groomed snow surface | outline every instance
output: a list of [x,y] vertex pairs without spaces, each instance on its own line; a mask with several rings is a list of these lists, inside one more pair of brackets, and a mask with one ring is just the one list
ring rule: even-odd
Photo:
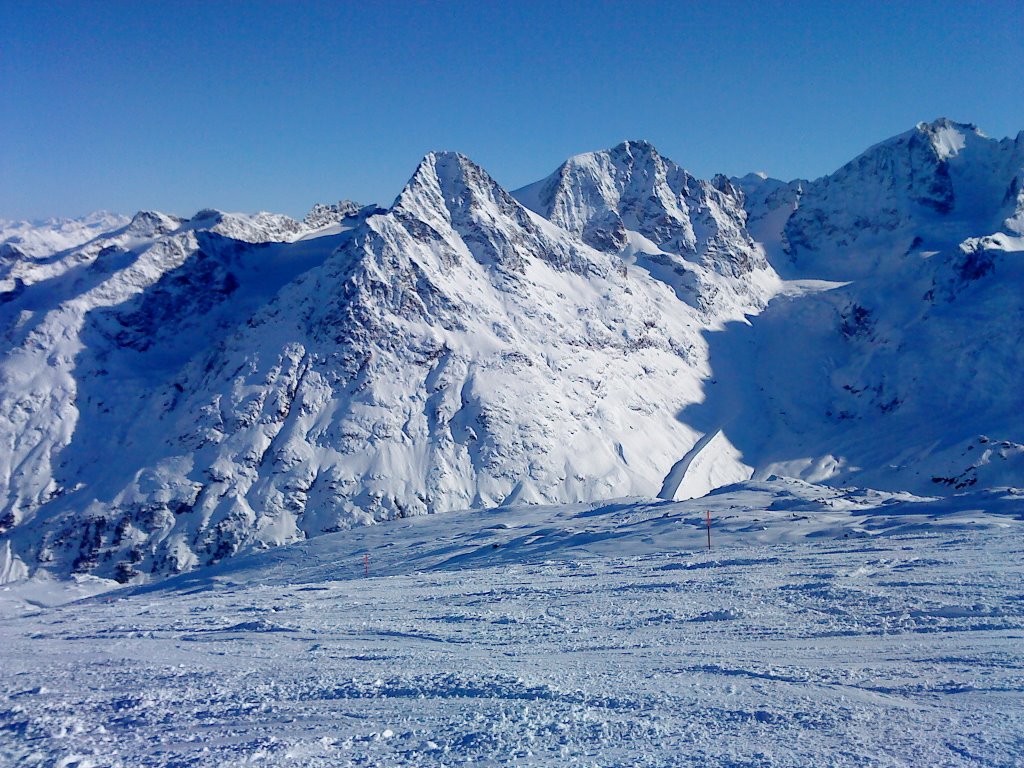
[[[930,500],[903,494],[839,490],[775,478],[724,488],[703,499],[683,502],[637,500],[434,515],[328,535],[161,582],[62,605],[53,581],[22,582],[0,591],[0,764],[26,766],[207,766],[240,765],[340,766],[541,765],[632,766],[1014,766],[1024,762],[1024,492],[1007,489]],[[714,550],[706,551],[705,512],[711,509]],[[78,585],[79,594],[105,586],[93,578]]]

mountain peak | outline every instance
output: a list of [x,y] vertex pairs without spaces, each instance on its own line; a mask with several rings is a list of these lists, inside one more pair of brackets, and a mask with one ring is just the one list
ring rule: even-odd
[[450,203],[466,198],[467,193],[471,195],[483,194],[489,197],[499,196],[498,192],[504,192],[488,173],[464,154],[452,151],[433,152],[427,157],[432,159],[435,177],[446,200]]
[[396,199],[392,207],[394,209],[407,209],[411,203],[418,201],[425,195],[436,197],[432,193],[440,193],[440,179],[438,173],[438,162],[441,158],[442,165],[446,164],[444,159],[451,156],[458,157],[458,152],[429,152],[421,159],[412,175]]
[[409,185],[420,183],[433,183],[442,178],[450,178],[453,174],[457,174],[468,168],[482,169],[466,156],[460,152],[449,150],[440,150],[427,153],[421,160],[409,181]]
[[157,211],[149,210],[139,210],[132,218],[127,227],[127,233],[140,237],[150,237],[167,234],[177,229],[182,223],[180,219]]
[[741,194],[724,175],[709,181],[698,180],[674,162],[660,155],[650,142],[630,139],[610,149],[578,155],[563,163],[552,175],[513,193],[523,205],[576,236],[591,247],[648,266],[650,272],[668,284],[682,300],[706,313],[741,314],[740,308],[755,310],[763,305],[773,273],[746,230]]
[[934,133],[939,131],[952,129],[978,133],[979,131],[976,125],[972,123],[964,123],[952,120],[946,117],[939,117],[929,123],[923,121],[917,124],[917,130],[924,132]]
[[944,117],[941,117],[930,123],[919,123],[916,130],[928,138],[940,160],[946,160],[959,154],[967,145],[968,137],[973,135],[982,138],[988,138],[973,124],[956,122]]
[[436,167],[446,168],[471,166],[477,167],[475,163],[462,153],[454,150],[437,150],[427,154],[424,159],[432,161]]
[[419,164],[415,172],[396,200],[392,208],[397,213],[411,215],[427,223],[439,216],[449,224],[463,212],[487,201],[505,213],[521,220],[525,215],[518,203],[482,168],[462,153],[451,151],[429,152]]
[[586,173],[612,173],[618,175],[632,173],[631,169],[640,166],[646,168],[653,166],[657,167],[666,163],[674,165],[660,155],[654,145],[645,140],[631,139],[622,142],[610,148],[583,153],[573,156],[563,163],[558,172],[564,177],[584,169]]
[[660,156],[653,144],[646,140],[640,139],[633,139],[624,141],[612,148],[608,153],[624,153],[634,157],[641,156]]

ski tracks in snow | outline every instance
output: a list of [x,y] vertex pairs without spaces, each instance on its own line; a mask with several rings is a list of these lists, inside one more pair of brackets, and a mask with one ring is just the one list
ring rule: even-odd
[[1016,527],[938,536],[928,533],[752,547],[732,544],[711,553],[677,551],[531,563],[505,562],[338,581],[287,583],[278,558],[265,574],[250,569],[246,583],[106,596],[0,622],[0,764],[29,766],[414,765],[834,765],[1012,765],[1024,760],[1024,579],[1018,567],[1024,544]]

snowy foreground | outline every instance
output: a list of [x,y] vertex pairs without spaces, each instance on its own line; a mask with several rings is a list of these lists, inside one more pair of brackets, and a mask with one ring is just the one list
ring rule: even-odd
[[[360,765],[710,765],[714,766],[1021,765],[1024,753],[1024,493],[989,492],[932,501],[891,494],[835,491],[792,480],[730,487],[703,500],[536,507],[431,516],[317,538],[153,585],[104,594],[57,607],[57,586],[40,581],[9,585],[0,601],[0,764],[25,766]],[[705,551],[704,513],[712,509],[715,550]]]

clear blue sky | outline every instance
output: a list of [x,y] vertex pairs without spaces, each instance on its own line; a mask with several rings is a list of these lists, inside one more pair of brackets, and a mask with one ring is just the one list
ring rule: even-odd
[[422,155],[433,149],[460,149],[510,189],[544,176],[571,154],[611,146],[626,138],[644,138],[699,176],[760,170],[785,178],[821,176],[877,141],[939,116],[976,123],[991,136],[1014,135],[1024,127],[1024,2],[830,2],[510,3],[431,3],[53,2],[0,0],[0,218],[74,215],[101,208],[127,212],[149,207],[185,215],[207,205],[229,210],[303,213],[314,202],[346,198],[390,204]]

